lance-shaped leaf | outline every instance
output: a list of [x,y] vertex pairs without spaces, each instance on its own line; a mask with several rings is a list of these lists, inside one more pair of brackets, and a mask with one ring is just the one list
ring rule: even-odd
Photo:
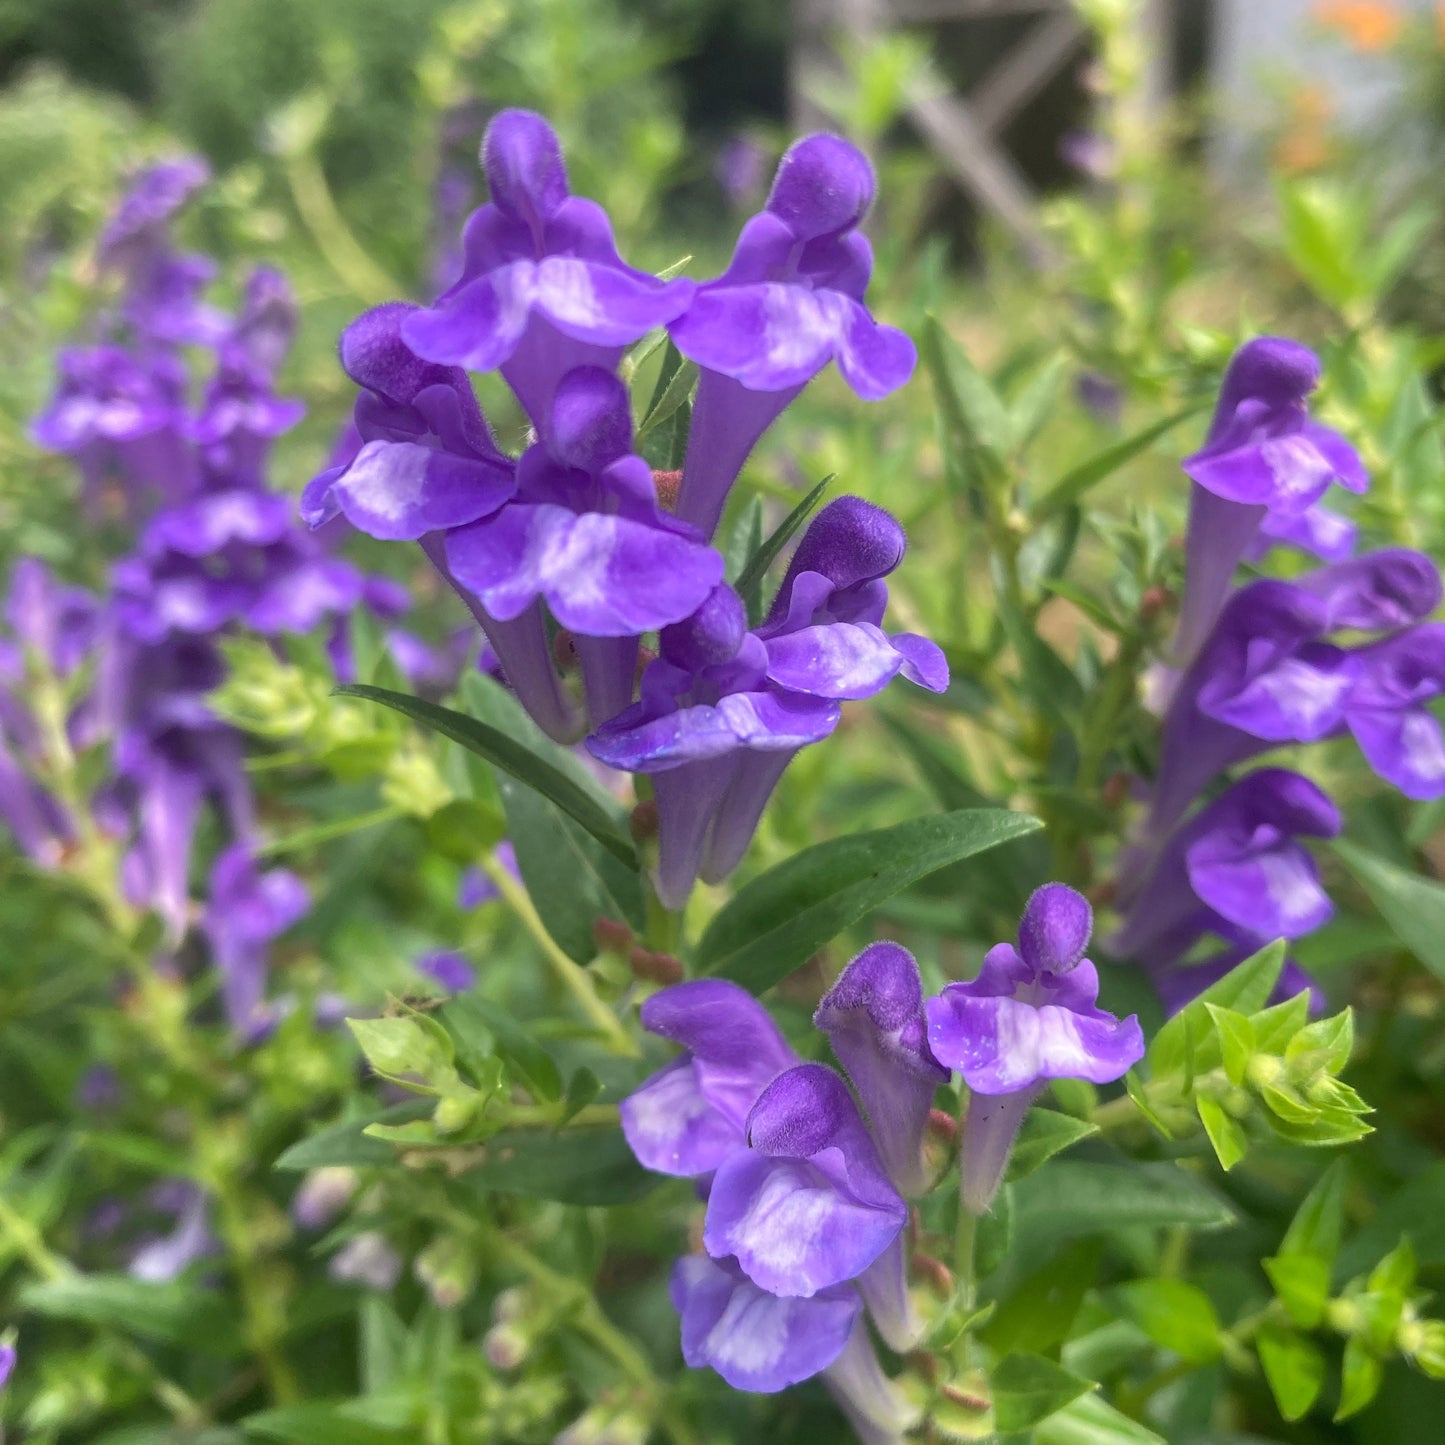
[[973,809],[917,819],[890,828],[861,833],[815,845],[747,884],[711,921],[697,948],[698,971],[730,979],[755,992],[762,992],[805,962],[814,952],[901,889],[942,868],[1038,829],[1041,823],[1027,815],[994,809]]

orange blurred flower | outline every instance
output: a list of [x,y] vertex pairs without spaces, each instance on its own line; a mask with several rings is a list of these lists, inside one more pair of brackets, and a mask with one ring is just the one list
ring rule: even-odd
[[1330,123],[1335,109],[1328,91],[1320,85],[1303,84],[1297,87],[1289,97],[1289,114],[1274,148],[1275,166],[1285,174],[1298,175],[1322,169],[1335,159],[1336,149]]
[[1339,32],[1353,47],[1362,52],[1375,53],[1388,49],[1397,41],[1404,26],[1404,16],[1389,0],[1317,0],[1313,10],[1314,19],[1320,26]]

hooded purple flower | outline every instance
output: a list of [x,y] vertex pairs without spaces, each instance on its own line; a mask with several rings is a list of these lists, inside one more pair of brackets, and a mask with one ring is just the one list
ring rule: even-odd
[[481,157],[492,200],[472,214],[465,231],[465,264],[461,280],[430,309],[416,313],[404,323],[405,340],[421,357],[483,373],[499,368],[540,432],[544,432],[558,382],[567,371],[582,364],[614,369],[627,345],[681,314],[693,294],[693,283],[682,279],[665,283],[625,265],[616,251],[608,218],[596,203],[570,195],[558,140],[544,118],[529,111],[505,110],[494,118],[484,136]]
[[301,515],[313,529],[342,512],[357,529],[384,540],[418,539],[433,531],[450,529],[489,515],[510,498],[515,490],[514,464],[497,450],[463,370],[422,361],[402,338],[403,324],[418,308],[399,302],[378,306],[351,323],[343,333],[340,346],[342,366],[363,391],[356,403],[354,417],[359,448],[314,479],[302,494]]
[[640,1164],[657,1172],[688,1177],[710,1174],[731,1154],[746,1148],[745,1123],[757,1097],[773,1079],[798,1061],[764,1008],[743,989],[723,979],[702,979],[675,985],[652,996],[642,1004],[641,1021],[646,1029],[682,1045],[687,1051],[622,1101],[620,1108],[623,1132]]
[[1375,772],[1413,800],[1430,800],[1445,796],[1445,744],[1440,723],[1428,705],[1445,693],[1445,623],[1435,622],[1420,625],[1366,647],[1357,655],[1358,675],[1345,704],[1345,721]]
[[194,1262],[218,1252],[220,1245],[210,1226],[210,1198],[201,1187],[187,1180],[170,1180],[158,1187],[151,1196],[159,1209],[176,1217],[171,1234],[155,1238],[142,1245],[131,1257],[129,1271],[133,1277],[146,1282],[161,1283],[175,1280]]
[[917,358],[912,342],[900,331],[876,323],[862,302],[872,267],[871,249],[858,227],[873,198],[876,183],[868,160],[851,144],[833,135],[816,135],[797,142],[782,158],[765,210],[745,224],[727,271],[699,289],[685,313],[669,327],[677,348],[701,368],[677,513],[711,536],[731,486],[762,432],[830,360],[836,359],[846,382],[861,399],[880,399],[909,380]]
[[1316,865],[1299,838],[1336,836],[1342,823],[1336,806],[1313,782],[1291,771],[1272,768],[1249,773],[1179,826],[1159,850],[1152,867],[1143,872],[1123,924],[1110,946],[1115,954],[1134,959],[1152,973],[1176,962],[1206,933],[1214,933],[1233,943],[1261,945],[1277,938],[1298,938],[1322,925],[1334,910],[1321,885]]
[[1193,483],[1186,545],[1187,573],[1175,654],[1178,665],[1188,664],[1202,645],[1221,608],[1236,567],[1268,515],[1280,520],[1309,513],[1334,481],[1355,492],[1365,491],[1369,481],[1357,453],[1340,435],[1310,420],[1306,400],[1321,378],[1319,360],[1306,347],[1282,338],[1262,337],[1242,345],[1229,364],[1204,448],[1183,462]]
[[710,882],[726,877],[743,857],[771,791],[798,748],[827,736],[838,723],[841,701],[875,695],[898,673],[933,691],[944,691],[949,676],[943,654],[931,641],[913,634],[886,634],[880,626],[887,599],[886,577],[902,560],[906,538],[891,516],[856,497],[835,500],[817,516],[800,544],[765,623],[749,632],[742,603],[730,588],[718,586],[690,620],[662,629],[659,656],[643,673],[640,701],[589,737],[589,751],[612,767],[652,774],[659,813],[658,892],[667,907],[682,907],[698,874]]
[[833,1286],[808,1297],[779,1297],[753,1284],[732,1259],[715,1260],[705,1255],[689,1255],[678,1260],[672,1274],[670,1297],[682,1320],[682,1355],[689,1368],[711,1367],[735,1389],[771,1394],[822,1372],[842,1354],[863,1306],[857,1291],[848,1285]]
[[154,497],[175,501],[189,494],[196,481],[194,458],[188,441],[189,419],[186,403],[186,374],[175,358],[152,353],[142,361],[120,347],[103,345],[84,349],[68,348],[58,353],[58,385],[46,409],[33,423],[31,433],[38,446],[73,457],[83,476],[87,507],[96,507],[108,482],[119,482],[130,519],[135,520]]
[[265,467],[273,439],[298,423],[306,410],[301,402],[278,397],[272,388],[270,369],[246,354],[237,344],[222,350],[218,367],[207,388],[204,404],[191,429],[209,486],[263,488]]
[[1144,1043],[1137,1017],[1121,1020],[1096,1006],[1099,983],[1096,967],[1084,955],[1092,929],[1092,912],[1086,900],[1074,890],[1057,883],[1044,885],[1031,896],[1020,923],[1018,947],[1003,943],[991,948],[975,981],[951,984],[925,1004],[929,1044],[939,1063],[960,1073],[973,1094],[965,1127],[962,1155],[964,1204],[975,1213],[985,1213],[996,1192],[1015,1136],[1029,1105],[1048,1079],[1075,1078],[1103,1084],[1119,1079],[1143,1056]]
[[849,963],[815,1011],[814,1024],[825,1032],[860,1097],[881,1156],[895,1187],[908,1196],[924,1193],[928,1182],[923,1155],[923,1138],[936,1088],[950,1075],[934,1058],[928,1046],[921,979],[915,958],[897,943],[879,942],[869,946]]
[[[500,893],[495,883],[479,868],[469,868],[463,875],[458,889],[457,906],[464,911],[470,911],[498,898]],[[511,841],[504,839],[495,850],[495,859],[515,878],[520,879],[514,846]]]
[[227,1016],[233,1028],[249,1038],[272,1022],[263,1009],[267,978],[269,949],[274,940],[303,916],[309,903],[305,887],[296,874],[280,867],[262,873],[252,852],[242,843],[223,850],[213,866],[204,925],[220,975]]
[[1358,529],[1355,523],[1318,503],[1303,512],[1296,514],[1268,512],[1261,523],[1258,535],[1245,551],[1244,560],[1253,563],[1261,561],[1275,545],[1287,545],[1312,554],[1327,562],[1340,562],[1353,555],[1358,540]]
[[[723,559],[688,526],[658,509],[650,465],[633,453],[627,389],[612,373],[585,366],[563,376],[550,409],[546,438],[526,451],[517,467],[518,497],[493,515],[448,533],[445,549],[451,574],[477,597],[490,617],[509,622],[544,600],[554,617],[574,635],[594,724],[604,723],[632,702],[639,635],[682,620],[694,612],[723,577]],[[549,647],[537,665],[551,666]]]
[[1416,621],[1439,604],[1441,585],[1438,571],[1424,554],[1388,548],[1308,574],[1292,583],[1263,579],[1246,585],[1229,599],[1203,648],[1177,685],[1165,722],[1149,832],[1162,838],[1217,772],[1278,744],[1318,741],[1341,730],[1362,668],[1374,649],[1352,653],[1323,639],[1339,630],[1378,631]]
[[175,631],[210,636],[236,621],[263,635],[309,631],[327,616],[348,612],[360,601],[362,582],[351,565],[326,555],[317,542],[294,526],[291,503],[284,496],[243,487],[208,493],[157,515],[145,529],[137,554],[117,564],[114,573],[118,615],[131,635],[152,643]]

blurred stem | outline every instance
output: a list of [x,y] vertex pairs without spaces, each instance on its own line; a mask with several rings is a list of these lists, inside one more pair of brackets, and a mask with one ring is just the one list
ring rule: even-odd
[[527,930],[559,978],[591,1021],[606,1038],[614,1052],[631,1057],[639,1056],[638,1046],[617,1016],[596,993],[591,976],[559,947],[548,932],[526,889],[492,853],[480,859],[480,867]]
[[376,263],[351,230],[338,209],[323,170],[313,151],[305,149],[284,156],[283,167],[298,214],[327,262],[338,277],[353,293],[370,306],[405,295],[407,289],[396,282]]
[[[953,1271],[955,1279],[955,1308],[965,1319],[974,1312],[977,1297],[976,1251],[979,1218],[967,1206],[964,1200],[962,1158],[963,1152],[960,1148],[957,1216],[953,1246]],[[964,1330],[958,1345],[958,1363],[961,1369],[967,1369],[970,1362],[972,1328]],[[961,1107],[959,1119],[959,1136],[961,1140],[968,1123],[966,1101]]]

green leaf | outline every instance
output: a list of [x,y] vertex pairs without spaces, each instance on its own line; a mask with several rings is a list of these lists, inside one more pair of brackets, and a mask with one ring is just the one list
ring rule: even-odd
[[1154,1079],[1181,1073],[1187,1077],[1196,1072],[1204,1072],[1222,1062],[1222,1050],[1209,1013],[1210,1004],[1250,1016],[1265,1007],[1283,968],[1285,953],[1283,941],[1276,941],[1240,963],[1172,1018],[1157,1032],[1146,1056]]
[[396,1164],[396,1152],[389,1144],[365,1134],[365,1128],[374,1123],[393,1124],[429,1117],[434,1107],[428,1099],[413,1099],[401,1103],[375,1115],[367,1115],[335,1124],[289,1147],[276,1160],[272,1168],[286,1171],[303,1171],[324,1167],[344,1166],[358,1168],[392,1166]]
[[1350,1338],[1345,1345],[1339,1404],[1333,1418],[1338,1422],[1350,1417],[1371,1403],[1378,1392],[1383,1378],[1383,1364],[1373,1355],[1359,1338]]
[[977,809],[920,818],[885,829],[861,833],[815,845],[748,883],[713,918],[699,943],[696,960],[699,973],[729,978],[758,994],[804,963],[818,949],[906,886],[940,869],[1038,829],[1037,819],[1003,810]]
[[1025,448],[1031,443],[1057,405],[1062,381],[1069,362],[1063,354],[1056,353],[1044,360],[1021,387],[1009,405],[1011,440],[1016,449]]
[[467,1065],[469,1056],[485,1057],[493,1043],[497,1053],[505,1059],[512,1073],[538,1101],[557,1100],[562,1094],[561,1076],[554,1060],[526,1029],[503,1009],[472,991],[454,996],[440,1009],[439,1018],[460,1044],[462,1065]]
[[1445,1196],[1445,1162],[1435,1162],[1422,1169],[1396,1192],[1383,1198],[1377,1210],[1340,1252],[1335,1278],[1349,1278],[1367,1270],[1407,1232],[1422,1266],[1437,1267],[1445,1262],[1445,1211],[1439,1204]]
[[1226,1075],[1231,1083],[1237,1087],[1244,1085],[1249,1064],[1258,1047],[1255,1028],[1248,1017],[1236,1011],[1211,1003],[1205,1003],[1206,1008],[1219,1036]]
[[405,1075],[418,1075],[430,1085],[439,1085],[447,1076],[456,1077],[452,1065],[454,1053],[449,1035],[432,1020],[412,1015],[368,1019],[348,1019],[347,1023],[364,1055],[376,1073],[393,1080]]
[[994,1403],[996,1430],[1005,1434],[1029,1430],[1074,1400],[1094,1389],[1094,1383],[1065,1369],[1047,1358],[1034,1354],[1011,1354],[991,1372],[990,1381]]
[[647,434],[672,417],[689,399],[698,378],[698,369],[695,363],[682,357],[669,339],[668,348],[648,412],[636,429],[633,449]]
[[1343,1226],[1345,1193],[1348,1180],[1348,1167],[1345,1159],[1336,1159],[1323,1173],[1302,1202],[1295,1214],[1278,1251],[1279,1256],[1304,1256],[1319,1260],[1331,1268],[1339,1251]]
[[484,1161],[453,1181],[456,1188],[472,1199],[496,1192],[582,1205],[611,1205],[635,1201],[655,1189],[662,1180],[639,1166],[619,1129],[615,1128],[589,1127],[559,1131],[522,1131],[500,1134],[486,1144]]
[[1321,1351],[1313,1342],[1281,1324],[1266,1321],[1259,1329],[1255,1341],[1262,1368],[1281,1414],[1288,1421],[1297,1421],[1306,1414],[1317,1398],[1322,1387],[1325,1373],[1325,1360]]
[[1445,980],[1445,885],[1422,878],[1346,840],[1335,840],[1333,850],[1364,889],[1402,945],[1439,979]]
[[1141,1114],[1156,1131],[1166,1139],[1173,1138],[1172,1132],[1159,1115],[1148,1098],[1146,1086],[1135,1070],[1130,1070],[1124,1080],[1126,1092],[1139,1110]]
[[265,1411],[244,1420],[242,1424],[248,1435],[300,1445],[414,1445],[418,1433],[412,1429],[390,1429],[346,1412],[356,1406],[351,1402],[328,1403],[308,1402]]
[[743,567],[733,586],[747,606],[749,618],[755,624],[761,620],[761,584],[768,570],[792,537],[810,517],[834,479],[834,474],[830,474],[811,489],[767,539],[756,548]]
[[1186,1226],[1201,1230],[1221,1229],[1235,1223],[1233,1207],[1197,1180],[1173,1164],[1110,1164],[1087,1161],[1061,1160],[1013,1186],[1018,1217],[1018,1236],[1032,1247],[1044,1241],[1115,1232],[1132,1227]]
[[114,1329],[126,1335],[199,1350],[212,1358],[227,1359],[244,1351],[234,1310],[226,1296],[204,1286],[179,1281],[159,1283],[141,1281],[126,1275],[76,1273],[23,1286],[19,1295],[20,1307],[46,1317],[80,1322],[95,1327]]
[[1323,1317],[1329,1294],[1330,1268],[1324,1259],[1308,1254],[1284,1254],[1262,1260],[1262,1265],[1273,1286],[1277,1297],[1294,1323],[1303,1329],[1315,1329]]
[[992,471],[1000,471],[1011,444],[1013,428],[1009,413],[992,385],[942,327],[936,315],[926,317],[921,339],[921,354],[933,380],[941,412],[967,451],[980,453]]
[[1034,1106],[1026,1115],[1008,1162],[1008,1179],[1015,1180],[1024,1178],[1052,1157],[1080,1140],[1098,1132],[1097,1127],[1091,1123],[1045,1108]]
[[1033,1435],[1033,1445],[1168,1445],[1164,1438],[1116,1409],[1095,1392],[1081,1396],[1037,1425]]
[[384,1390],[396,1381],[403,1371],[403,1362],[407,1341],[407,1328],[387,1296],[369,1291],[362,1299],[358,1314],[359,1336],[359,1371],[363,1393],[372,1394]]
[[1037,526],[1074,504],[1090,489],[1110,476],[1149,448],[1155,441],[1180,424],[1203,411],[1204,406],[1196,405],[1180,411],[1103,450],[1071,469],[1033,506],[1031,520],[1033,526]]
[[1178,1279],[1140,1279],[1108,1291],[1107,1300],[1120,1314],[1134,1323],[1158,1345],[1177,1354],[1188,1363],[1201,1366],[1218,1358],[1221,1352],[1221,1325],[1210,1298],[1196,1286]]
[[564,1126],[601,1093],[603,1085],[592,1070],[584,1066],[576,1070],[568,1081],[559,1126]]
[[1239,1122],[1226,1112],[1217,1099],[1198,1093],[1193,1099],[1199,1117],[1222,1168],[1229,1172],[1248,1152],[1248,1138]]
[[580,785],[577,779],[537,752],[488,724],[416,697],[363,685],[342,685],[335,690],[338,695],[354,696],[381,703],[422,725],[431,728],[481,756],[508,775],[527,785],[557,806],[628,867],[637,868],[636,852],[619,811],[601,791]]
[[1094,1286],[1103,1247],[1098,1240],[1084,1239],[1065,1246],[1042,1267],[1019,1282],[1006,1297],[988,1323],[978,1328],[981,1338],[999,1355],[1025,1350],[1050,1351],[1068,1339],[1087,1292]]

